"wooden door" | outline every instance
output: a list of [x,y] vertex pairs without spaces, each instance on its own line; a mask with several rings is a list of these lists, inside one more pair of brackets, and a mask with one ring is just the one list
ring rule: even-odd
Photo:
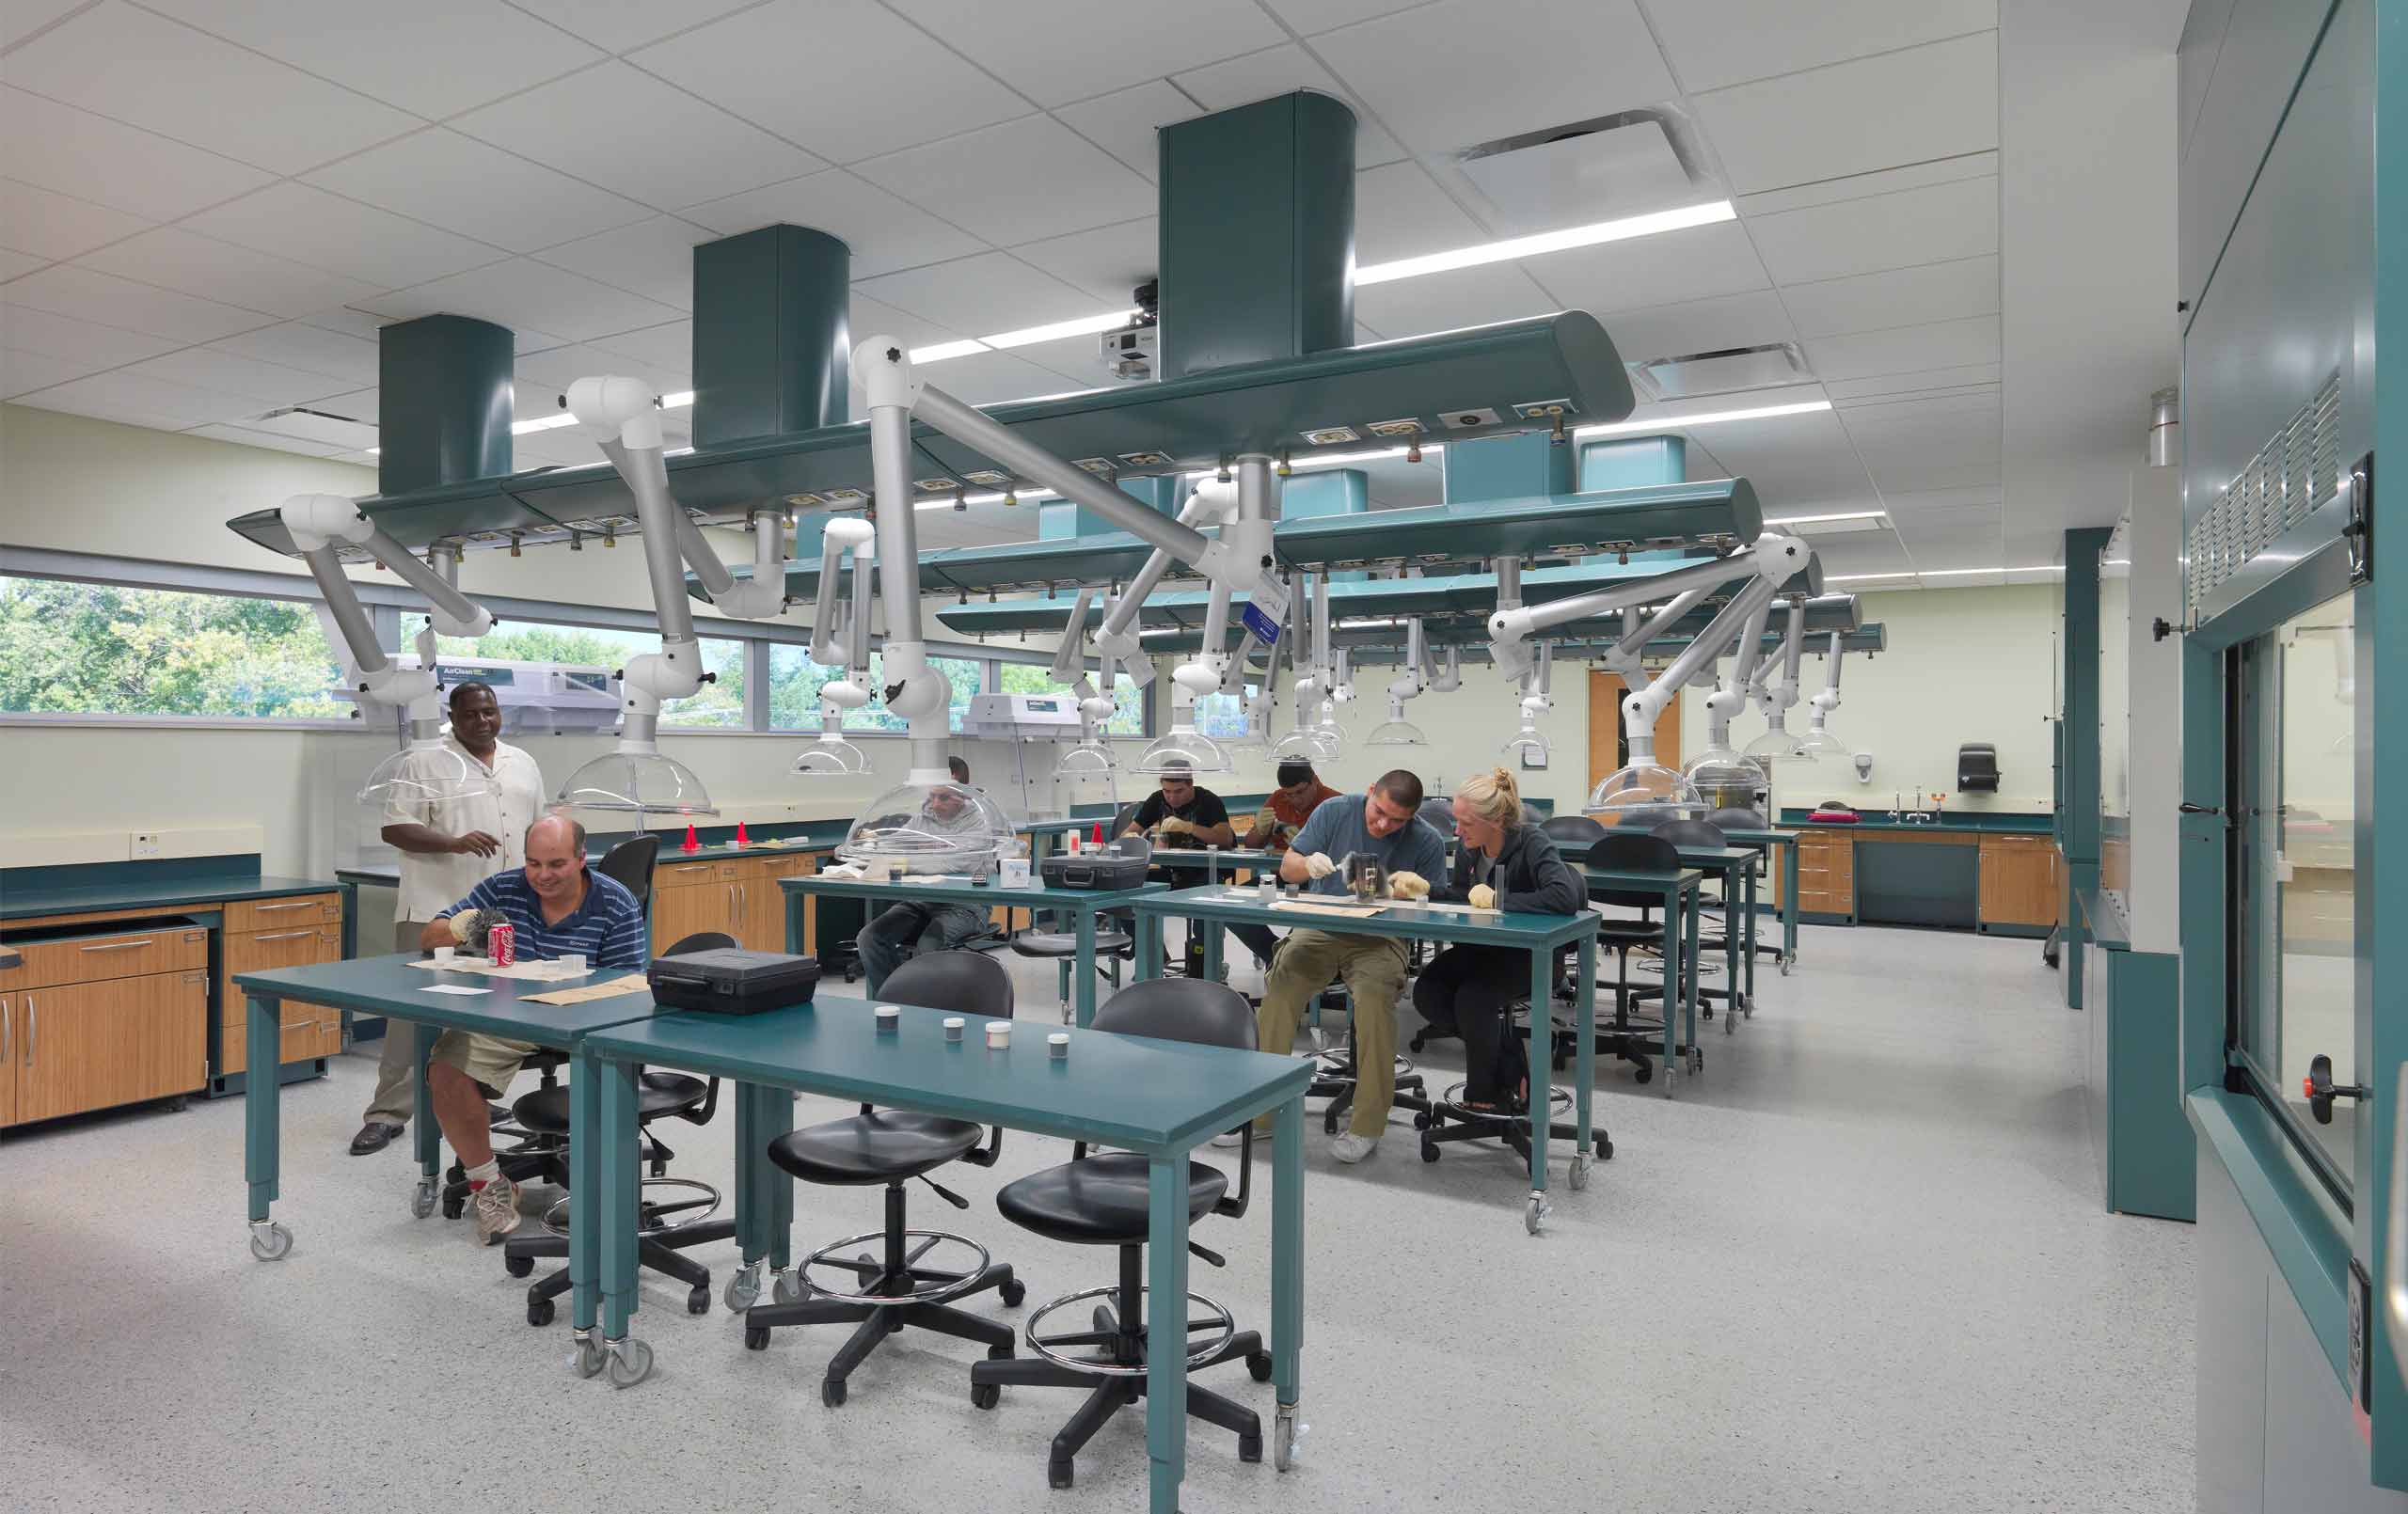
[[739,935],[736,910],[736,884],[712,881],[653,890],[651,905],[652,947],[657,954],[686,937],[701,932],[713,931]]
[[[1627,746],[1624,736],[1621,705],[1628,688],[1621,675],[1592,670],[1588,673],[1589,715],[1588,788],[1592,791],[1611,773],[1629,764]],[[1677,769],[1681,765],[1681,695],[1675,694],[1666,706],[1655,728],[1656,761],[1661,765]]]
[[27,1122],[193,1091],[206,1083],[207,974],[196,971],[160,974],[46,989],[17,996],[23,1021],[17,1028],[17,1116]]
[[1980,840],[1979,916],[1987,923],[2047,926],[2057,923],[2059,900],[2054,843],[2048,838],[1987,836]]
[[[786,938],[786,892],[778,880],[787,876],[807,875],[816,870],[816,859],[806,856],[763,858],[746,863],[739,894],[744,929],[737,933],[742,945],[756,950],[784,953],[790,950]],[[812,913],[806,907],[804,942],[793,950],[812,952]]]

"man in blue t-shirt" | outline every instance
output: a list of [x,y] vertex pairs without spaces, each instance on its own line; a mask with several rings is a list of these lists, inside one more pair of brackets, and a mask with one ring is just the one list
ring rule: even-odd
[[[514,926],[515,954],[521,960],[546,960],[572,954],[584,956],[596,972],[643,970],[649,947],[642,910],[626,887],[586,867],[584,828],[563,813],[538,818],[526,831],[525,869],[499,874],[479,882],[466,898],[424,927],[420,941],[424,949],[467,942],[468,923],[501,918]],[[492,1150],[488,1100],[502,1097],[532,1045],[453,1029],[439,1035],[430,1054],[425,1079],[434,1113],[467,1175],[479,1245],[488,1245],[515,1229],[519,1222],[514,1185],[499,1174]]]
[[[1259,1017],[1259,1044],[1266,1052],[1288,1053],[1307,1001],[1341,977],[1352,999],[1356,1042],[1356,1092],[1348,1130],[1336,1137],[1332,1152],[1341,1162],[1355,1163],[1373,1152],[1394,1099],[1395,1006],[1404,988],[1409,962],[1405,942],[1391,938],[1300,928],[1288,935],[1274,955]],[[1398,898],[1427,895],[1427,880],[1445,875],[1445,842],[1436,830],[1417,818],[1424,789],[1417,775],[1400,768],[1383,775],[1362,796],[1333,797],[1314,808],[1280,862],[1281,880],[1332,895],[1348,891],[1340,864],[1352,853],[1378,860]]]

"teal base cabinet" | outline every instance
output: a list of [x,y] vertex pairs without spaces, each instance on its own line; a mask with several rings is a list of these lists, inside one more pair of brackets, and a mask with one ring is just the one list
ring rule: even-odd
[[2170,954],[2143,953],[2094,938],[2083,959],[2083,1006],[2090,1018],[2086,1088],[2092,1136],[2102,1178],[2105,1206],[2110,1211],[2188,1222],[2196,1218],[2196,1139],[2183,1112],[2178,1040],[2178,957]]

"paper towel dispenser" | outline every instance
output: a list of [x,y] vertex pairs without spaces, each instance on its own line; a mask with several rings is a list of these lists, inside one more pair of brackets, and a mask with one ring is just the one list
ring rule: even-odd
[[1956,788],[1960,793],[1997,793],[2000,787],[2000,774],[1994,744],[1983,743],[1961,744],[1958,751]]

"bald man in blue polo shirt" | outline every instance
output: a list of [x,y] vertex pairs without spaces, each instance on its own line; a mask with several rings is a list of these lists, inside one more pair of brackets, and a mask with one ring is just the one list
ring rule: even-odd
[[[535,821],[526,832],[525,868],[490,875],[421,932],[421,947],[452,945],[462,938],[452,922],[473,919],[478,911],[496,911],[514,925],[517,956],[528,961],[583,954],[596,971],[642,970],[649,951],[642,910],[626,887],[586,867],[584,828],[566,815],[554,814]],[[433,1045],[426,1074],[430,1103],[467,1177],[479,1245],[489,1245],[515,1229],[519,1221],[514,1184],[500,1175],[491,1148],[489,1100],[501,1097],[532,1048],[528,1044],[456,1030],[444,1033]]]

